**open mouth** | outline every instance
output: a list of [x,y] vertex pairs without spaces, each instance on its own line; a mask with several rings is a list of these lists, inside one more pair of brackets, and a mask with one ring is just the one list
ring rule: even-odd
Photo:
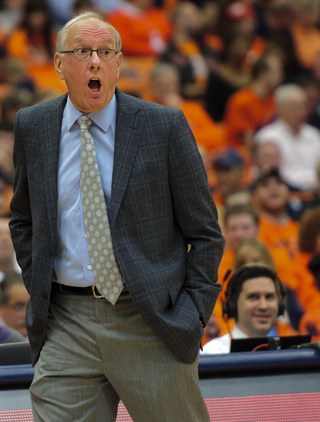
[[95,92],[99,92],[101,85],[100,81],[98,79],[94,78],[93,78],[91,79],[90,80],[88,86],[89,87],[91,91]]

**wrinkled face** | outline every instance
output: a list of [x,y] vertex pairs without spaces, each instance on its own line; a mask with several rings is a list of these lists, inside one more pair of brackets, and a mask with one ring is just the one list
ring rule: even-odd
[[261,337],[266,336],[275,323],[278,313],[278,298],[275,285],[272,279],[265,277],[259,277],[257,278],[250,279],[244,282],[237,303],[237,313],[238,315],[237,324],[240,329],[250,337]]
[[[118,53],[109,61],[104,61],[99,58],[95,51],[88,60],[84,61],[77,60],[72,53],[68,53],[62,54],[57,52],[55,55],[55,68],[59,78],[65,81],[68,88],[68,93],[71,101],[78,110],[86,114],[92,112],[102,109],[105,105],[109,103],[114,94],[116,81],[119,77],[120,73],[121,61],[122,53]],[[79,47],[95,49],[110,48],[116,50],[115,37],[112,30],[106,23],[95,18],[78,20],[69,28],[66,40],[62,50],[72,50]]]
[[0,310],[2,318],[5,323],[8,327],[16,330],[22,334],[23,336],[27,336],[26,323],[25,324],[26,309],[27,303],[29,299],[29,295],[25,287],[22,283],[16,283],[11,286],[9,290],[9,299],[6,304],[1,306]]
[[243,240],[248,239],[256,238],[258,233],[259,228],[257,224],[251,215],[243,213],[244,214],[237,214],[229,216],[225,226],[226,232],[226,236],[228,243],[229,247],[235,250],[238,248]]

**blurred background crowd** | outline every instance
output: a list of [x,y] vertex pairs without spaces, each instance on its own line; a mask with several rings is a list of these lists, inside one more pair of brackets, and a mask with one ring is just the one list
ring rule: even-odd
[[[0,269],[1,287],[0,300],[1,326],[16,329],[25,340],[24,318],[27,297],[15,259],[8,227],[13,175],[13,123],[16,112],[21,108],[53,98],[66,92],[66,85],[54,74],[53,59],[57,31],[74,15],[85,10],[98,11],[119,30],[123,43],[123,62],[118,87],[126,93],[171,107],[182,109],[194,134],[206,167],[209,186],[218,209],[219,221],[226,240],[226,248],[219,271],[219,281],[226,289],[228,269],[234,270],[249,263],[259,263],[268,266],[277,272],[286,290],[286,313],[278,320],[278,335],[296,333],[311,334],[313,340],[320,340],[320,4],[318,0],[17,0],[0,0]],[[232,328],[234,321],[226,321],[222,313],[224,298],[223,291],[205,332],[203,343],[214,337],[223,335]],[[7,331],[2,338],[10,338]]]

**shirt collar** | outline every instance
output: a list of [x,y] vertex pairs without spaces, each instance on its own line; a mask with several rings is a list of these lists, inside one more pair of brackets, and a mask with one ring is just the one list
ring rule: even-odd
[[239,329],[237,325],[235,325],[232,331],[232,337],[236,339],[241,338],[248,338],[248,335],[243,332],[243,331]]
[[[232,331],[232,337],[236,339],[241,338],[248,338],[249,336],[239,329],[237,325],[235,325]],[[276,327],[272,327],[267,336],[274,336],[278,335]]]
[[[93,122],[101,129],[106,133],[109,129],[109,128],[115,117],[116,111],[116,97],[114,94],[111,100],[105,107],[98,111],[87,114]],[[75,108],[68,95],[66,106],[66,115],[67,129],[70,130],[76,121],[80,116],[84,114]]]

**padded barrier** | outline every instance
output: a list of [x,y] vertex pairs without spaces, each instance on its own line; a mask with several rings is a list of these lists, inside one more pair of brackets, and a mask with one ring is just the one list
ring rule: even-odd
[[199,375],[227,373],[249,371],[264,371],[293,369],[310,368],[320,368],[320,351],[312,349],[294,349],[290,350],[286,349],[286,350],[265,351],[253,352],[246,352],[225,354],[205,355],[201,355],[199,361]]

